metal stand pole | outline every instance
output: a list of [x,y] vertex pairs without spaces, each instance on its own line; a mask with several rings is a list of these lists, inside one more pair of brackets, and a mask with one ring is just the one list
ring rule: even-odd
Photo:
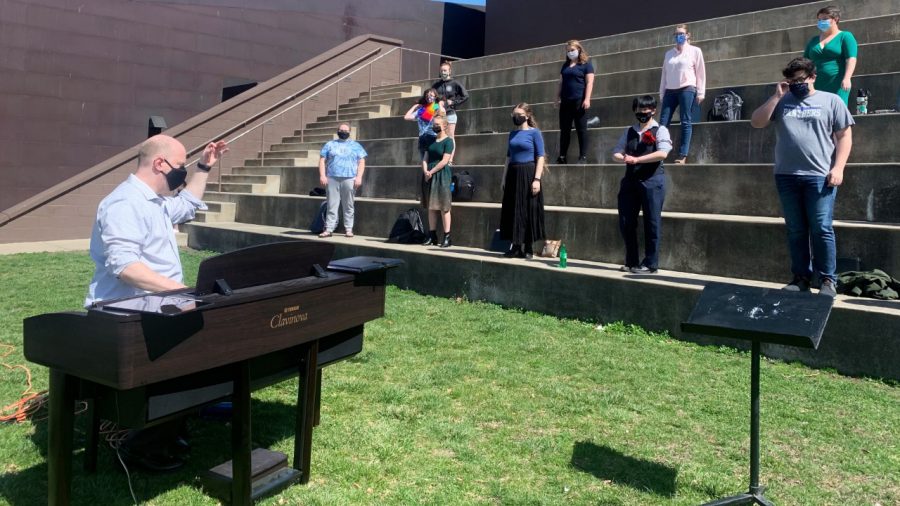
[[760,351],[761,345],[759,341],[754,339],[752,343],[751,370],[751,398],[750,441],[750,483],[748,493],[733,496],[706,503],[702,506],[715,506],[748,505],[774,506],[774,504],[764,497],[765,487],[759,485],[759,416],[760,412],[759,405],[760,389],[759,385],[760,375]]

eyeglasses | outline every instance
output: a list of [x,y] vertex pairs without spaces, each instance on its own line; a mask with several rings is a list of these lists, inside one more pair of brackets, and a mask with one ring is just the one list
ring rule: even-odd
[[789,79],[786,81],[790,84],[801,84],[805,82],[805,81],[809,79],[809,76],[803,76],[801,77],[797,77],[793,79]]
[[186,171],[186,165],[182,164],[178,167],[173,166],[169,161],[163,158],[162,160],[172,169],[175,170]]

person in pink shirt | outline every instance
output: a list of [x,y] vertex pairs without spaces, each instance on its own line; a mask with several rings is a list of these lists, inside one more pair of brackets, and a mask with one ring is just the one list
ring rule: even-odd
[[675,27],[674,39],[676,46],[666,52],[663,63],[660,85],[660,100],[662,105],[660,119],[660,124],[669,127],[676,108],[680,109],[681,135],[681,143],[678,156],[674,163],[681,164],[687,163],[692,133],[692,123],[701,103],[705,96],[706,86],[705,64],[701,49],[690,44],[690,35],[686,24],[680,24]]

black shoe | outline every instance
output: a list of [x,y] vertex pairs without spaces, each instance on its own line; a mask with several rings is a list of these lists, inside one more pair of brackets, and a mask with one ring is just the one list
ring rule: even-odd
[[578,159],[577,164],[578,164],[582,165],[587,164],[587,160],[586,156],[580,156]]
[[428,246],[437,244],[438,242],[437,232],[433,230],[429,232],[429,235],[427,239],[422,243],[424,246]]
[[521,248],[518,244],[515,244],[511,245],[509,250],[502,255],[507,258],[511,258],[515,257],[521,252]]
[[451,240],[451,236],[449,232],[446,232],[444,235],[443,240],[440,246],[442,248],[446,248],[451,246],[452,244]]
[[822,281],[820,288],[819,294],[828,296],[835,299],[837,292],[836,294],[835,283],[830,279],[826,279]]
[[556,164],[567,164],[566,157],[564,156],[559,156],[556,161]]

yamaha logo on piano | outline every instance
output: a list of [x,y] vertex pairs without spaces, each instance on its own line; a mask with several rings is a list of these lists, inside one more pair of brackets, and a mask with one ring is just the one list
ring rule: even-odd
[[294,325],[307,321],[308,317],[308,312],[299,313],[300,309],[299,305],[295,306],[285,307],[282,312],[273,316],[270,321],[270,327],[273,329]]

